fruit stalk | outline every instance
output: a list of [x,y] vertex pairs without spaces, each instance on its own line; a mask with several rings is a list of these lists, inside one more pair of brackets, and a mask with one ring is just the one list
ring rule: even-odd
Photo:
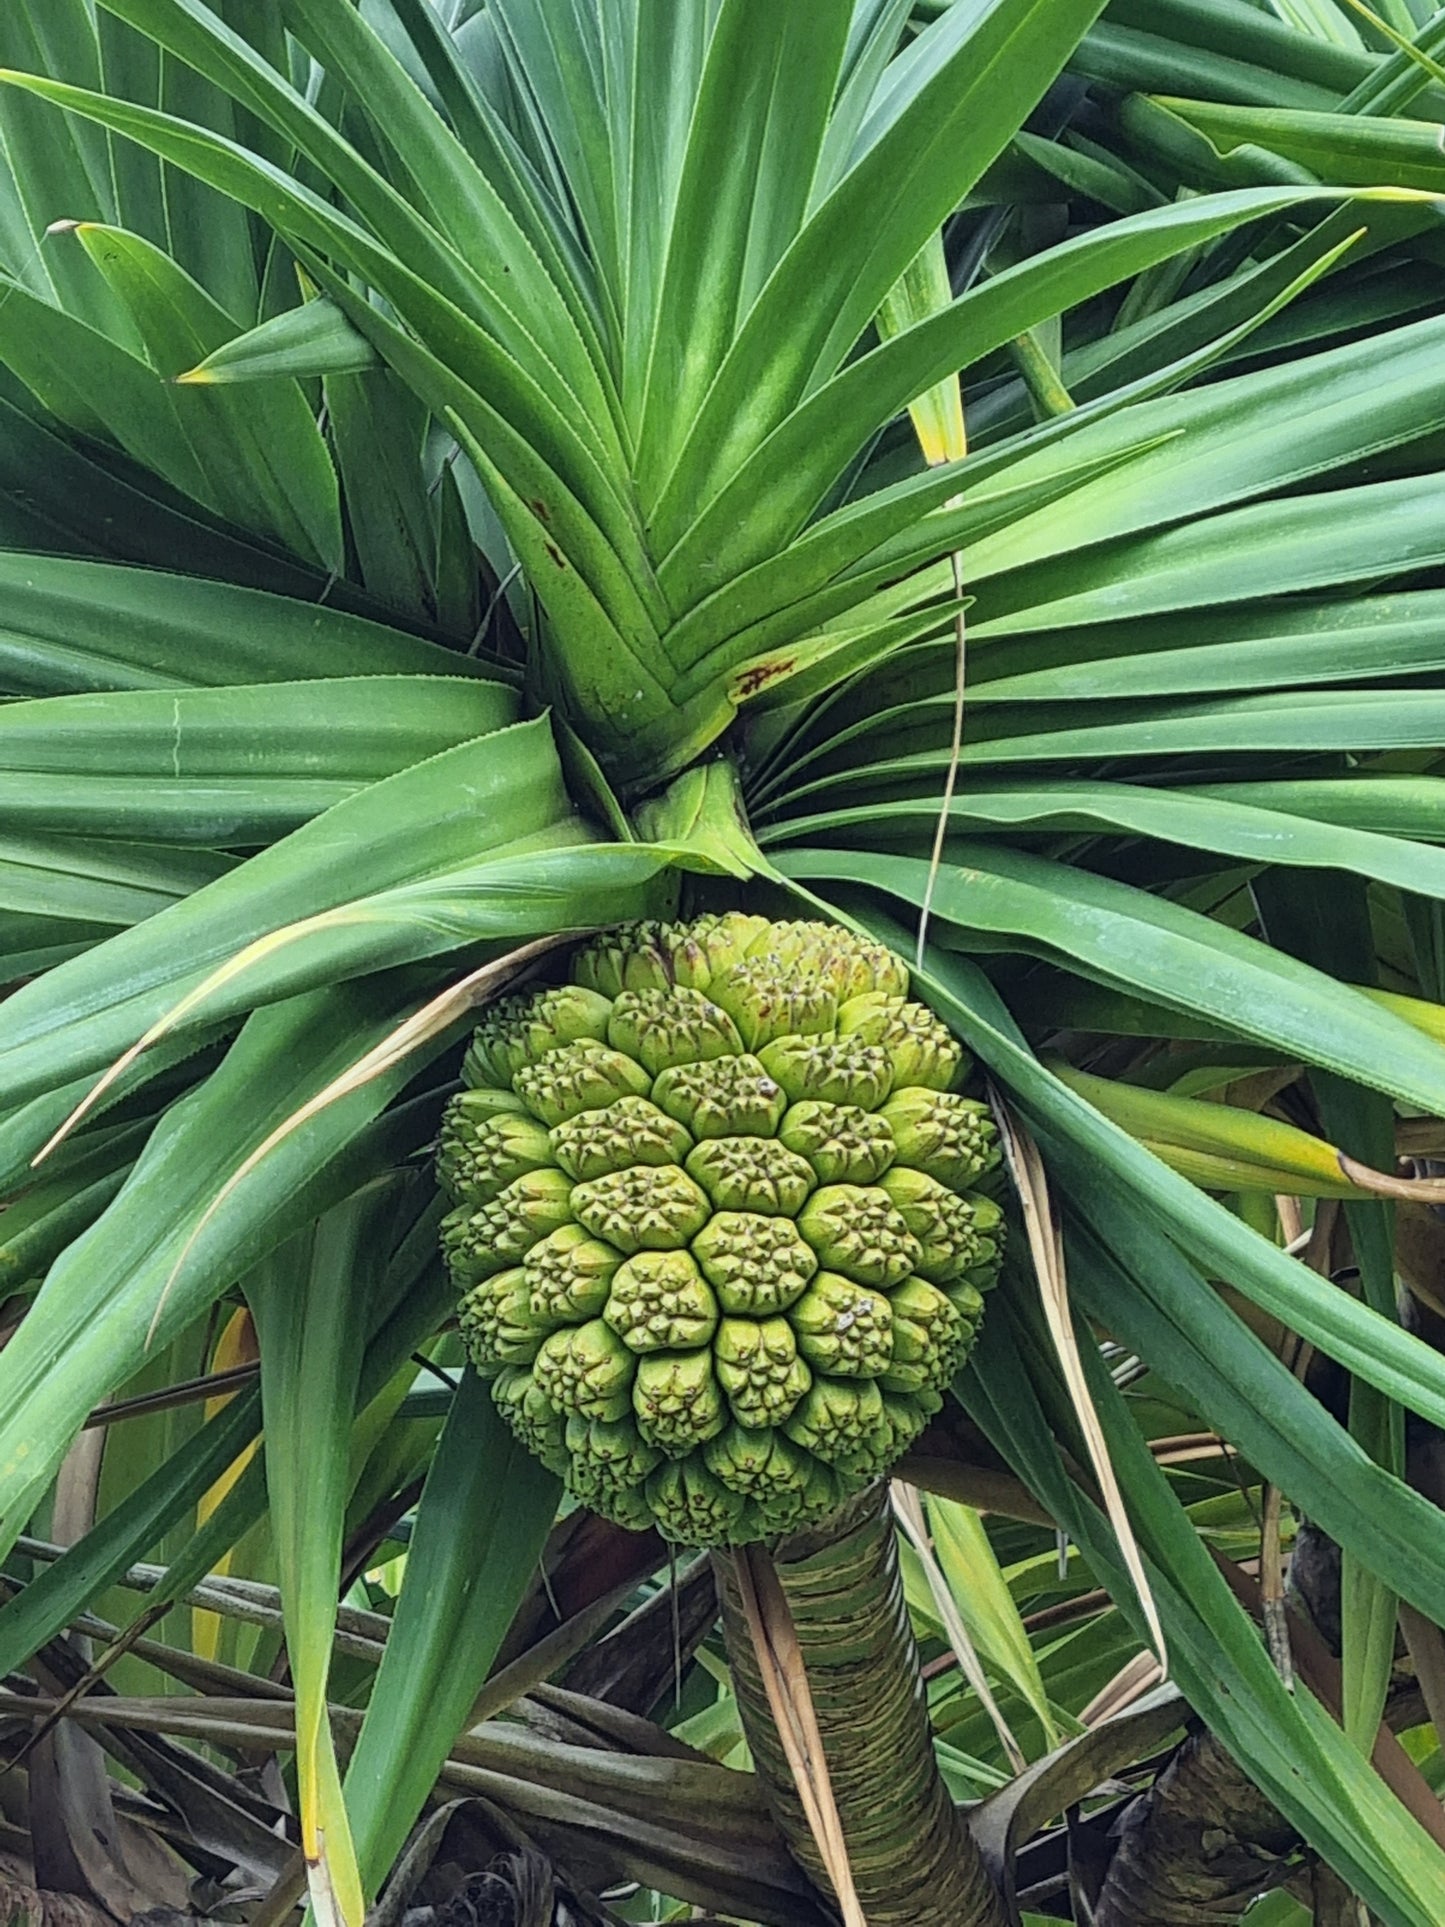
[[[980,1854],[938,1771],[914,1641],[904,1601],[886,1482],[881,1481],[837,1508],[826,1520],[773,1545],[771,1559],[802,1653],[857,1895],[870,1927],[1003,1927],[1005,1916]],[[745,1610],[734,1553],[714,1553],[733,1684],[753,1759],[790,1848],[816,1885],[829,1892],[829,1882],[778,1734]]]

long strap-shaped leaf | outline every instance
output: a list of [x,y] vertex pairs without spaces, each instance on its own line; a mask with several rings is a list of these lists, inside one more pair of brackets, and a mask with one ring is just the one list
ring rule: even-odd
[[[1093,1394],[1138,1520],[1176,1671],[1187,1696],[1236,1756],[1249,1762],[1251,1777],[1393,1927],[1436,1927],[1442,1850],[1394,1797],[1303,1683],[1291,1694],[1277,1674],[1255,1629],[1241,1612],[1190,1520],[1168,1488],[1103,1368],[1093,1372]],[[1050,1508],[1129,1618],[1135,1613],[1128,1583],[1103,1516],[1069,1475],[1050,1422],[1065,1402],[1048,1386],[1049,1411],[1020,1355],[1029,1338],[1003,1303],[984,1322],[978,1347],[958,1389],[971,1414]]]
[[285,1615],[287,1651],[296,1693],[296,1738],[300,1820],[313,1908],[324,1927],[357,1927],[365,1910],[326,1705],[341,1567],[344,1518],[351,1485],[352,1420],[372,1305],[385,1259],[386,1190],[374,1185],[336,1208],[306,1233],[282,1247],[250,1275],[246,1289],[259,1334],[268,1491]]
[[981,4],[954,8],[897,60],[881,84],[854,163],[798,233],[741,326],[659,496],[643,496],[660,547],[668,549],[688,525],[711,476],[732,471],[792,410],[812,384],[835,373],[905,269],[1015,132],[1101,8],[1098,0],[981,0]]
[[[857,1893],[871,1927],[1003,1927],[1002,1906],[939,1773],[918,1674],[918,1654],[904,1604],[886,1485],[880,1484],[847,1504],[811,1533],[797,1535],[773,1550],[773,1566],[789,1606],[823,1737],[824,1752]],[[734,1684],[754,1758],[792,1850],[816,1881],[825,1875],[775,1724],[752,1642],[736,1573],[728,1561],[718,1561],[720,1588]]]
[[485,1386],[469,1371],[459,1387],[423,1492],[392,1629],[346,1778],[346,1795],[364,1883],[372,1895],[394,1860],[476,1698],[536,1564],[560,1494],[556,1480],[507,1431]]
[[[1378,1021],[1387,1014],[1358,991],[1181,905],[1077,868],[1015,852],[951,839],[934,898],[934,914],[955,927],[944,943],[959,950],[987,941],[987,933],[1005,934],[1019,950],[1067,955],[1098,981],[1132,986],[1171,1008],[1190,1010],[1235,1033],[1413,1102],[1433,1116],[1445,1105],[1445,1051],[1436,1051],[1404,1020]],[[779,856],[778,867],[790,875],[857,880],[915,903],[922,900],[929,870],[922,858],[798,849]]]
[[[899,409],[941,380],[973,364],[1029,327],[1086,301],[1102,289],[1173,255],[1309,197],[1307,189],[1257,190],[1203,197],[1112,223],[1004,271],[936,314],[917,322],[860,358],[801,403],[733,474],[715,471],[716,496],[691,508],[692,522],[660,570],[663,587],[682,608],[691,604],[698,580],[719,580],[764,560],[799,530],[848,461]],[[1328,204],[1335,197],[1318,189],[1313,197]]]

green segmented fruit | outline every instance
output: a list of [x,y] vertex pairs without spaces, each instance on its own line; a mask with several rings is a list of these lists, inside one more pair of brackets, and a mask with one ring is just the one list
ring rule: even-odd
[[887,1417],[878,1385],[870,1380],[842,1380],[819,1375],[785,1426],[788,1437],[827,1464],[836,1465],[846,1458],[855,1458],[871,1446],[882,1449],[882,1441],[888,1437]]
[[707,1224],[711,1210],[705,1192],[677,1166],[634,1166],[573,1187],[571,1197],[576,1217],[589,1231],[625,1252],[674,1250],[683,1248]]
[[892,1133],[898,1165],[921,1171],[953,1189],[963,1189],[1000,1164],[1001,1150],[986,1102],[954,1093],[905,1088],[889,1099],[878,1115]]
[[942,1285],[973,1271],[993,1257],[996,1249],[994,1235],[1002,1221],[1002,1212],[991,1199],[957,1194],[924,1173],[905,1168],[890,1172],[879,1182],[921,1247],[921,1254],[914,1266],[919,1275]]
[[469,1114],[478,1121],[487,1116],[527,1116],[526,1106],[510,1089],[475,1083],[469,1072],[474,1066],[473,1054],[469,1049],[462,1067],[462,1082],[468,1087],[464,1093]]
[[769,1509],[782,1510],[801,1508],[814,1462],[781,1431],[772,1427],[750,1428],[735,1422],[703,1448],[703,1458],[709,1470],[729,1488]]
[[611,1012],[610,1001],[580,986],[570,984],[531,993],[523,993],[503,999],[484,1015],[472,1039],[468,1054],[469,1083],[506,1087],[518,1071],[556,1048],[579,1041],[604,1039]]
[[603,1314],[609,1326],[635,1353],[691,1351],[710,1342],[719,1322],[718,1301],[690,1252],[676,1251],[642,1251],[625,1261],[614,1276]]
[[969,1186],[999,1163],[995,1132],[984,1105],[949,1088],[965,1073],[962,1049],[925,1008],[908,1001],[908,972],[892,952],[826,925],[728,913],[683,923],[638,923],[592,941],[573,958],[570,982],[513,996],[487,1014],[466,1057],[467,1089],[449,1102],[439,1138],[438,1174],[455,1206],[442,1222],[442,1244],[460,1292],[459,1329],[508,1426],[590,1506],[631,1529],[653,1525],[682,1544],[744,1543],[813,1522],[886,1472],[919,1436],[967,1353],[1001,1255],[1002,1211]]
[[895,1291],[890,1302],[894,1331],[892,1357],[887,1371],[879,1377],[881,1386],[888,1390],[907,1392],[942,1392],[955,1374],[969,1333],[960,1314],[941,1290],[917,1276]]
[[574,1414],[567,1419],[564,1438],[565,1448],[571,1460],[570,1482],[575,1493],[586,1502],[607,1501],[618,1495],[637,1490],[662,1460],[662,1454],[643,1439],[631,1415],[613,1421],[589,1420]]
[[724,977],[749,957],[755,945],[763,944],[774,925],[764,917],[729,911],[718,915],[704,915],[685,924],[670,926],[669,951],[674,980],[708,990],[713,980]]
[[583,1225],[565,1224],[532,1247],[523,1261],[522,1272],[528,1288],[531,1316],[549,1330],[560,1324],[581,1323],[601,1313],[607,1302],[613,1277],[623,1260],[616,1248],[591,1236]]
[[763,1320],[729,1317],[720,1321],[715,1347],[716,1371],[734,1417],[744,1427],[780,1427],[812,1385],[812,1373],[798,1351],[798,1343],[793,1328],[783,1316]]
[[790,1106],[783,1119],[779,1137],[783,1145],[806,1160],[820,1183],[870,1184],[876,1182],[895,1160],[897,1149],[892,1132],[883,1116],[855,1106],[805,1099]]
[[469,1198],[475,1208],[494,1199],[511,1181],[531,1171],[549,1168],[556,1162],[547,1131],[530,1116],[515,1112],[497,1112],[485,1102],[490,1093],[463,1091],[450,1100],[442,1116],[436,1168],[443,1189],[455,1204]]
[[647,1071],[623,1053],[589,1040],[553,1050],[536,1063],[524,1065],[512,1076],[512,1088],[533,1115],[554,1128],[584,1113],[609,1107],[618,1097],[646,1095],[651,1084]]
[[907,1396],[883,1388],[883,1400],[890,1431],[889,1464],[894,1463],[914,1442],[925,1429],[929,1421],[942,1406],[943,1398],[941,1393],[925,1389]]
[[745,1046],[732,1017],[699,990],[679,985],[665,990],[653,989],[622,992],[613,1004],[607,1030],[608,1043],[637,1060],[652,1075],[670,1067],[703,1062],[739,1054]]
[[791,1220],[735,1211],[719,1211],[693,1241],[693,1251],[726,1312],[742,1315],[765,1315],[786,1309],[801,1296],[818,1265],[817,1257]]
[[727,1543],[745,1512],[745,1500],[717,1479],[698,1458],[664,1464],[651,1475],[646,1486],[646,1496],[655,1523],[665,1538],[689,1545]]
[[686,1172],[704,1189],[716,1211],[734,1210],[788,1218],[796,1217],[818,1181],[811,1165],[776,1139],[757,1137],[712,1138],[695,1147],[686,1160]]
[[748,1050],[755,1052],[774,1040],[795,1036],[831,1035],[836,1025],[839,1001],[835,990],[818,975],[804,973],[771,957],[749,957],[713,984],[713,993],[729,1012]]
[[589,1419],[616,1420],[628,1414],[634,1367],[633,1354],[601,1318],[579,1327],[564,1327],[552,1333],[540,1347],[533,1368],[536,1382],[561,1412]]
[[692,1066],[675,1066],[659,1075],[653,1087],[653,1100],[671,1117],[685,1126],[696,1139],[703,1140],[739,1135],[773,1137],[788,1101],[782,1089],[756,1057],[746,1054]]
[[830,1272],[820,1273],[792,1309],[791,1322],[802,1357],[815,1369],[833,1376],[878,1378],[888,1371],[893,1353],[892,1314],[888,1296]]
[[887,1095],[893,1081],[887,1054],[881,1047],[854,1039],[809,1036],[779,1038],[763,1048],[758,1060],[782,1088],[791,1103],[811,1099],[873,1110]]
[[520,1267],[499,1273],[472,1288],[461,1301],[458,1315],[459,1327],[471,1357],[478,1362],[495,1366],[531,1364],[551,1327],[533,1318],[525,1274]]
[[910,987],[906,965],[884,946],[811,920],[771,923],[752,940],[751,954],[764,954],[797,970],[821,973],[827,978],[840,1002],[870,992],[906,996]]
[[645,919],[623,927],[592,942],[573,959],[572,980],[613,1000],[626,989],[668,989],[674,979],[664,944],[667,925]]
[[799,1228],[823,1266],[859,1283],[887,1290],[899,1284],[916,1269],[922,1248],[886,1191],[878,1186],[832,1185],[817,1191],[799,1218]]
[[537,1242],[572,1219],[572,1187],[562,1172],[549,1169],[530,1172],[508,1184],[495,1198],[474,1211],[465,1203],[444,1217],[441,1228],[443,1249],[454,1275],[462,1282],[474,1283],[520,1261]]
[[683,1457],[723,1429],[727,1419],[726,1402],[717,1378],[710,1348],[690,1352],[654,1354],[640,1358],[633,1387],[632,1406],[643,1437],[671,1456]]
[[581,1183],[635,1165],[683,1165],[694,1147],[690,1132],[644,1097],[620,1097],[603,1110],[584,1112],[555,1127],[549,1134],[552,1159],[571,1177]]
[[545,1465],[559,1476],[570,1475],[570,1460],[565,1437],[567,1420],[538,1384],[530,1370],[523,1368],[505,1368],[492,1380],[491,1394],[499,1413],[514,1435]]
[[922,1087],[945,1091],[950,1088],[961,1067],[964,1055],[962,1047],[942,1023],[927,1009],[902,997],[869,992],[846,1003],[838,1012],[838,1034],[874,1044],[886,1051],[895,1088]]
[[969,1329],[970,1337],[977,1327],[982,1318],[984,1303],[981,1290],[972,1283],[964,1282],[946,1287],[946,1295]]

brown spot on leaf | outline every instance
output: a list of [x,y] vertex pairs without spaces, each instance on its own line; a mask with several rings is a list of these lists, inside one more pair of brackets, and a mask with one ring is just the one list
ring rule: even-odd
[[792,672],[796,665],[796,658],[785,657],[754,665],[742,673],[736,685],[736,699],[743,702],[755,695],[771,682]]
[[550,513],[544,501],[539,498],[530,501],[529,506],[538,519],[545,523],[550,523]]
[[563,569],[567,567],[566,559],[556,544],[549,540],[544,542],[544,546],[549,557],[557,567]]

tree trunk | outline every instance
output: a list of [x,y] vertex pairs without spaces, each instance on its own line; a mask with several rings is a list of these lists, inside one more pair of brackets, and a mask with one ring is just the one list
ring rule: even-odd
[[[1003,1907],[937,1767],[917,1651],[904,1601],[886,1485],[881,1484],[835,1511],[829,1520],[772,1548],[773,1563],[797,1631],[855,1884],[869,1927],[1004,1927]],[[733,1558],[716,1556],[724,1624],[738,1703],[754,1760],[786,1839],[799,1862],[822,1891],[830,1891],[774,1722],[747,1623]]]
[[1200,1923],[1237,1920],[1257,1895],[1281,1883],[1293,1871],[1287,1857],[1299,1847],[1299,1838],[1211,1735],[1199,1732],[1184,1742],[1150,1789],[1128,1805],[1116,1827],[1116,1845],[1095,1910],[1095,1927],[1200,1927]]

